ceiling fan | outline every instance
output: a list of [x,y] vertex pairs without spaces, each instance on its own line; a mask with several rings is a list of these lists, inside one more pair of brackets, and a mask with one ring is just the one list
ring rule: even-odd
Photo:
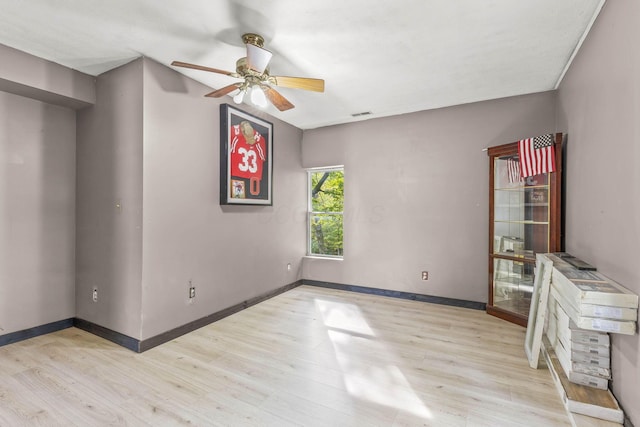
[[247,56],[236,61],[236,71],[232,72],[204,66],[177,61],[173,61],[171,65],[227,75],[231,77],[243,79],[243,81],[231,84],[207,94],[204,96],[217,98],[231,93],[237,90],[238,92],[234,97],[234,102],[241,103],[247,93],[251,91],[251,101],[258,106],[266,106],[266,98],[280,111],[284,111],[294,108],[293,104],[272,87],[270,85],[314,91],[319,92],[324,92],[324,80],[318,79],[301,77],[273,76],[269,74],[268,64],[273,54],[264,48],[264,40],[262,36],[248,32],[241,37],[247,48]]

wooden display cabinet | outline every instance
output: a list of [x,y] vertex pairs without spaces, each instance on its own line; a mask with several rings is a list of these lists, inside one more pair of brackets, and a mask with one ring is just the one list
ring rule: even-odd
[[533,288],[535,253],[561,252],[561,200],[563,135],[558,133],[554,135],[556,171],[525,178],[524,181],[509,180],[509,162],[519,161],[518,142],[488,148],[490,161],[489,228],[489,295],[487,307],[487,313],[526,327]]

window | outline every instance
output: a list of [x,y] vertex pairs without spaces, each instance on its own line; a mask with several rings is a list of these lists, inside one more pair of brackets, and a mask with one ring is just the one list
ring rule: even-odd
[[308,211],[308,255],[314,255],[332,257],[343,257],[343,218],[344,172],[342,166],[333,168],[315,169],[308,171],[308,188],[309,192]]

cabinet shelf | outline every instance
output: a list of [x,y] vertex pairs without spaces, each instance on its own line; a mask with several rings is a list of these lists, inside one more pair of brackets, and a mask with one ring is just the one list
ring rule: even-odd
[[542,221],[520,220],[496,220],[493,222],[497,223],[506,224],[511,224],[532,225],[548,225],[549,223],[548,221],[542,222]]
[[522,186],[504,187],[499,187],[494,188],[494,191],[521,191],[531,189],[548,189],[549,185],[545,184],[543,185]]
[[533,280],[529,280],[525,282],[520,282],[519,278],[513,278],[498,278],[494,279],[494,284],[504,289],[515,290],[531,294],[533,291]]
[[518,162],[518,142],[489,148],[488,153],[490,160],[490,192],[489,196],[490,214],[489,275],[489,294],[487,312],[526,327],[531,297],[536,253],[556,252],[561,250],[561,221],[560,214],[563,135],[559,133],[554,135],[556,171],[527,178],[520,182],[511,182],[509,178],[509,165]]
[[[529,207],[547,207],[550,205],[547,203],[524,203],[520,206]],[[512,207],[512,205],[507,203],[502,203],[500,204],[496,204],[495,203],[494,208],[507,208]]]
[[490,255],[495,259],[496,258],[515,261],[518,262],[528,262],[535,263],[535,254],[532,252],[513,252],[496,252]]
[[550,205],[547,203],[524,203],[523,206],[528,207],[547,207]]

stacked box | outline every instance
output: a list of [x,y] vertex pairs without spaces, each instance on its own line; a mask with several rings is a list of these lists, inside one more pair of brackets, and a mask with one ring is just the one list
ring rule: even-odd
[[[572,425],[613,425],[612,422],[621,425],[625,419],[624,414],[613,394],[608,390],[602,390],[577,384],[570,382],[564,373],[556,354],[547,338],[543,336],[543,354],[552,377],[560,395],[565,408],[571,413],[571,418]],[[580,417],[574,419],[574,414],[580,414]]]
[[578,328],[589,330],[634,335],[636,330],[638,309],[638,296],[600,273],[595,271],[578,269],[568,263],[561,258],[562,254],[545,254],[553,263],[553,268],[550,292]]
[[549,321],[547,327],[547,335],[556,353],[559,362],[569,381],[579,384],[604,390],[608,390],[608,381],[611,377],[610,362],[610,342],[608,333],[581,329],[571,320],[553,293],[549,301]]
[[610,354],[610,333],[634,334],[637,328],[638,306],[638,296],[598,272],[591,266],[566,254],[543,254],[553,265],[549,288],[543,345],[545,359],[567,409],[571,412],[622,424],[625,415],[607,386],[611,377]]

